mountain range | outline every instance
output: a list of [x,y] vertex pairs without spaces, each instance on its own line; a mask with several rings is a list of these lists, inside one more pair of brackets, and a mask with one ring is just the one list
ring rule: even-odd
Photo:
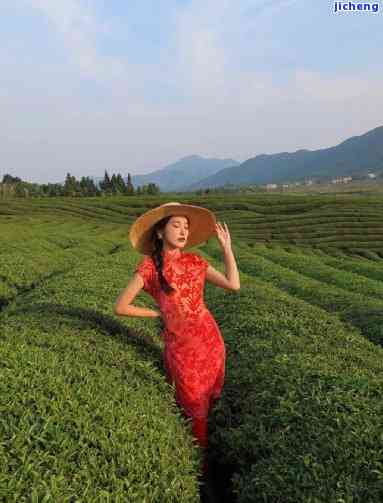
[[[139,185],[154,183],[160,187],[161,192],[171,192],[176,191],[185,192],[228,185],[238,186],[251,184],[284,183],[308,179],[320,179],[324,180],[341,176],[365,176],[369,172],[383,172],[383,125],[358,136],[354,136],[332,147],[315,150],[300,149],[294,152],[284,152],[273,154],[260,154],[241,163],[232,159],[203,158],[197,155],[188,156],[164,167],[144,175],[131,175],[132,183],[135,188]],[[101,178],[93,178],[98,182]]]

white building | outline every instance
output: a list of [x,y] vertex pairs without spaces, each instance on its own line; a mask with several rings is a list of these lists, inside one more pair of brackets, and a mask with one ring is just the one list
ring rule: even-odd
[[331,183],[335,184],[338,183],[347,183],[351,181],[352,179],[352,177],[351,176],[348,176],[344,177],[338,177],[334,179],[331,180]]

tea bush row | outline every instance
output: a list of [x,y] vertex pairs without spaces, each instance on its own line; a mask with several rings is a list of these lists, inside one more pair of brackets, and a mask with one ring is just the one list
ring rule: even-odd
[[[284,290],[290,294],[310,303],[321,307],[330,312],[335,312],[340,319],[351,324],[360,329],[364,336],[376,344],[383,345],[383,302],[377,299],[367,298],[361,294],[346,291],[341,288],[307,277],[302,274],[272,262],[253,251],[245,251],[241,249],[238,260],[240,269],[256,278],[269,282],[280,289]],[[209,253],[218,258],[219,253],[210,244]]]
[[[46,278],[34,289],[21,294],[4,310],[0,319],[2,335],[0,377],[0,435],[2,442],[0,453],[0,494],[8,501],[76,501],[198,502],[197,470],[200,460],[191,432],[175,404],[173,388],[165,382],[158,331],[159,327],[155,319],[131,318],[117,318],[113,313],[113,306],[119,292],[125,286],[137,261],[132,253],[119,253],[113,256],[89,259],[58,277]],[[146,294],[137,301],[137,305],[152,305]],[[152,336],[150,344],[143,335]]]
[[358,293],[364,296],[383,300],[383,282],[363,277],[354,272],[344,271],[333,266],[327,265],[320,260],[322,259],[306,256],[301,253],[286,252],[281,249],[275,248],[271,249],[260,245],[252,249],[254,253],[285,267],[289,269],[300,273],[310,278],[316,279],[324,283],[336,286],[350,292]]
[[[241,274],[242,285],[239,294],[231,295],[209,285],[207,289],[207,302],[214,306],[213,312],[222,331],[228,351],[224,393],[214,410],[211,441],[217,461],[231,470],[236,503],[271,502],[298,503],[375,502],[383,500],[383,465],[381,455],[383,444],[381,429],[383,378],[383,350],[362,337],[358,331],[341,323],[337,317],[281,291],[255,274],[252,280]],[[238,250],[236,255],[241,268],[247,261]],[[211,256],[220,253],[209,246],[203,249]]]

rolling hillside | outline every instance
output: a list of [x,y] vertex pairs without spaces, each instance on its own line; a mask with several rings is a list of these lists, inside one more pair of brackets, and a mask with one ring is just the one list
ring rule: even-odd
[[[196,197],[183,201],[209,208],[229,227],[241,280],[240,292],[225,291],[207,282],[204,300],[217,321],[227,348],[227,358],[224,390],[209,419],[211,462],[223,493],[220,500],[247,503],[255,501],[297,503],[339,501],[382,501],[381,455],[383,448],[381,431],[383,375],[383,197],[262,195],[254,197]],[[0,450],[0,490],[4,501],[145,501],[148,493],[160,502],[198,503],[199,499],[198,477],[199,453],[192,441],[191,429],[176,407],[173,389],[166,383],[162,357],[161,327],[155,318],[118,317],[113,314],[114,302],[131,277],[140,257],[127,240],[130,223],[147,209],[167,201],[163,198],[111,197],[96,200],[92,198],[64,198],[0,201],[0,435],[6,448]],[[224,273],[222,252],[214,236],[194,250]],[[158,309],[152,298],[143,291],[134,301],[135,305]]]

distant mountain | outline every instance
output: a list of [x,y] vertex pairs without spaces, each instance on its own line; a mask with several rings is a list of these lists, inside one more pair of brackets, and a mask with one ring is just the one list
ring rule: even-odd
[[268,155],[264,154],[251,158],[236,166],[223,168],[218,172],[188,186],[186,190],[190,191],[209,187],[211,188],[230,184],[239,185],[277,183],[282,183],[288,181],[302,180],[308,178],[321,178],[354,175],[363,175],[372,170],[383,170],[383,126],[374,129],[360,136],[354,136],[333,147],[313,151],[302,149],[292,153],[286,152]]
[[162,192],[183,191],[188,186],[206,177],[211,176],[225,168],[238,166],[240,163],[232,159],[203,158],[197,155],[190,155],[182,158],[174,163],[144,175],[132,175],[132,182],[134,187],[145,184],[154,183],[159,186]]
[[[227,167],[232,167],[241,164],[233,159],[226,159],[206,158],[196,155],[190,155],[182,158],[176,162],[159,169],[143,175],[136,175],[132,174],[131,177],[134,188],[145,184],[154,183],[160,187],[161,192],[183,191],[185,187],[206,177],[214,174]],[[102,177],[94,177],[95,184],[104,178]],[[111,176],[112,171],[108,174]]]

